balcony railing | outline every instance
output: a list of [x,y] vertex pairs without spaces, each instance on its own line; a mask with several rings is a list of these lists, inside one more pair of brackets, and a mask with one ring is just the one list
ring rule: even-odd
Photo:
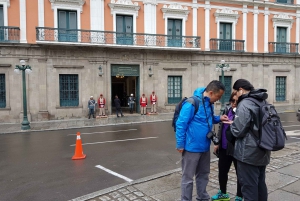
[[211,40],[210,38],[210,50],[213,51],[220,51],[237,52],[244,52],[244,40],[240,40],[222,39],[216,39],[212,38]]
[[275,0],[276,3],[291,4],[294,4],[294,0]]
[[298,43],[294,43],[278,42],[269,42],[269,53],[287,54],[298,54],[298,49],[299,45]]
[[15,43],[19,43],[20,39],[20,29],[19,27],[5,26],[0,26],[0,43],[7,42]]
[[77,43],[86,44],[113,45],[139,46],[148,47],[166,47],[189,48],[200,48],[200,37],[196,36],[181,36],[165,35],[155,34],[133,33],[125,33],[106,31],[83,30],[75,29],[64,29],[56,28],[40,27],[36,27],[36,41],[59,42]]

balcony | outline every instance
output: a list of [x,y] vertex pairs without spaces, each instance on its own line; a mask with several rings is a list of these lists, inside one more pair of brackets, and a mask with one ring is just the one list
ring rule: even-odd
[[0,26],[0,43],[19,43],[20,41],[20,29],[19,27],[5,26]]
[[276,3],[285,4],[294,4],[294,0],[275,0]]
[[211,40],[210,38],[210,50],[213,51],[234,52],[244,52],[244,40],[240,40],[222,39],[216,39],[212,38]]
[[200,37],[194,36],[179,36],[165,35],[155,34],[133,33],[125,33],[106,31],[83,30],[75,29],[64,29],[56,28],[40,27],[36,27],[36,37],[37,43],[71,44],[83,44],[88,45],[109,46],[113,46],[120,47],[127,46],[141,48],[168,48],[195,49],[200,50]]
[[269,42],[269,53],[284,54],[298,54],[298,48],[299,44],[298,43],[294,43],[278,42]]

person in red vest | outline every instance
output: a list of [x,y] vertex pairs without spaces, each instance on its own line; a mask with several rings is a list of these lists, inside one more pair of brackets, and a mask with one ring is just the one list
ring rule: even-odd
[[98,99],[98,103],[100,110],[99,116],[105,116],[105,105],[106,101],[102,94],[100,94],[100,97]]
[[151,108],[151,113],[156,113],[156,109],[157,99],[157,94],[156,96],[154,90],[150,96]]
[[147,97],[145,97],[145,94],[142,94],[142,97],[140,99],[141,113],[141,115],[146,115],[146,111],[147,101]]

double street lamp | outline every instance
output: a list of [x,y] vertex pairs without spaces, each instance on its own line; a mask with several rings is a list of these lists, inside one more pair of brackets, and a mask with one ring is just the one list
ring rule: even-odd
[[26,86],[26,82],[25,71],[26,73],[26,74],[30,74],[32,71],[31,66],[27,65],[24,65],[27,63],[23,60],[21,60],[20,63],[22,65],[16,65],[16,66],[14,70],[15,73],[20,74],[20,71],[22,71],[22,75],[23,93],[23,120],[21,124],[21,130],[29,130],[30,128],[30,122],[28,121],[27,114],[27,107]]
[[[225,87],[224,75],[224,71],[230,71],[229,63],[228,65],[227,63],[226,65],[225,60],[221,60],[221,63],[216,65],[216,71],[220,71],[222,72],[221,81],[224,85]],[[225,108],[224,99],[224,94],[221,99],[221,105],[220,114],[223,114]]]

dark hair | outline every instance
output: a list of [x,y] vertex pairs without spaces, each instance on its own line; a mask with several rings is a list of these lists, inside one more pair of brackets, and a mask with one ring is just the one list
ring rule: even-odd
[[207,86],[205,91],[207,92],[212,91],[214,92],[212,93],[219,93],[220,89],[221,90],[225,91],[225,87],[223,83],[217,80],[214,80],[210,82]]
[[244,79],[239,79],[234,83],[233,88],[233,89],[238,90],[240,89],[238,88],[242,88],[246,90],[251,91],[255,88],[253,86],[248,80]]
[[233,97],[238,94],[237,93],[236,91],[234,92],[232,92],[230,97],[229,102],[232,102],[233,101]]

